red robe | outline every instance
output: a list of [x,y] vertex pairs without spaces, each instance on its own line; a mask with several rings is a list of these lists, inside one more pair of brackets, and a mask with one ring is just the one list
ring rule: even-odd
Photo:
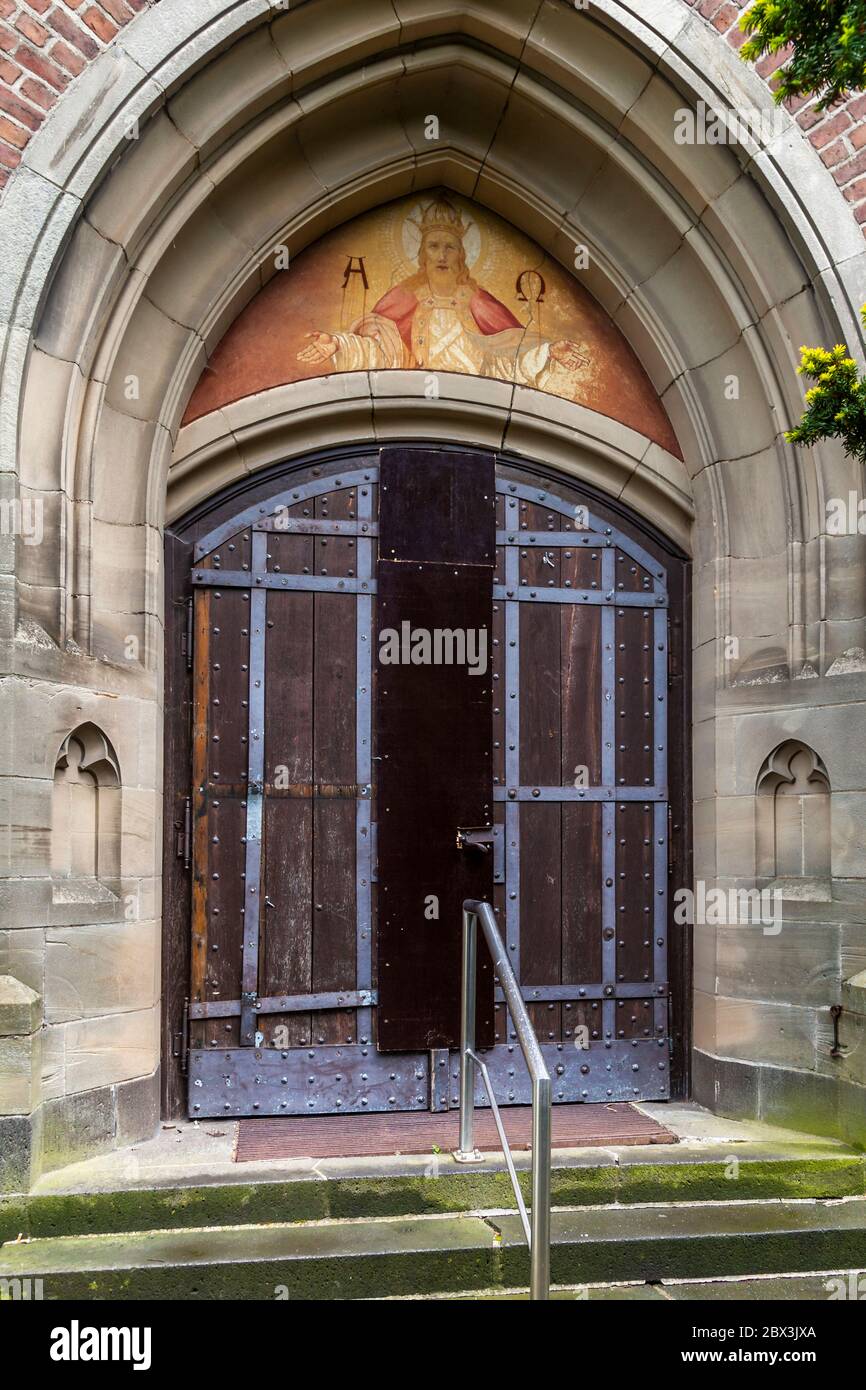
[[[412,350],[412,324],[419,302],[415,294],[399,284],[386,293],[374,307],[373,313],[390,319],[395,323],[408,350]],[[489,336],[507,329],[524,327],[507,307],[486,291],[479,288],[474,293],[469,304],[470,311],[480,333]]]

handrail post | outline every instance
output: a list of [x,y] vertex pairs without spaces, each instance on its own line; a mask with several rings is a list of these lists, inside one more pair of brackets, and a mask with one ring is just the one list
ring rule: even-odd
[[550,1201],[551,1179],[551,1082],[548,1076],[533,1079],[532,1152],[530,1300],[548,1300],[550,1284]]
[[462,965],[460,1091],[460,1123],[459,1148],[452,1153],[457,1162],[470,1163],[483,1161],[483,1154],[474,1146],[473,1137],[475,1070],[474,1058],[476,1025],[477,915],[463,907]]

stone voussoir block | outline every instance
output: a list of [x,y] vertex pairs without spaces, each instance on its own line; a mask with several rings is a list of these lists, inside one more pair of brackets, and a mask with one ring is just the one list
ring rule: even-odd
[[9,1037],[30,1036],[41,1027],[43,1013],[41,996],[33,990],[11,975],[1,975],[0,980],[0,1036]]

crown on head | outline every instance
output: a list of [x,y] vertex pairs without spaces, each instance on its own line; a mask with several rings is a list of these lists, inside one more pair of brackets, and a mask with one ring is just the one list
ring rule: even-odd
[[424,210],[420,219],[412,219],[422,234],[435,228],[445,230],[454,233],[462,239],[468,229],[457,209],[445,197],[437,197],[432,200]]

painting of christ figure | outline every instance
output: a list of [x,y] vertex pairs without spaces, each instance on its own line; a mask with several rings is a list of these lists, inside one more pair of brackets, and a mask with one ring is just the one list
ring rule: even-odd
[[522,323],[509,308],[475,280],[469,270],[465,245],[467,227],[456,207],[442,196],[429,203],[419,222],[418,272],[387,291],[369,312],[358,319],[348,332],[313,331],[298,355],[301,363],[330,364],[337,371],[398,368],[459,372],[502,379],[546,390],[556,368],[576,372],[588,362],[578,345],[564,338],[553,343]]
[[[421,373],[425,394],[439,395],[439,375],[460,374],[496,380],[563,399],[619,421],[678,456],[677,440],[660,399],[620,329],[586,287],[593,268],[577,255],[573,270],[490,210],[450,190],[442,189],[402,197],[350,219],[289,259],[285,245],[275,248],[275,262],[264,284],[225,333],[188,404],[185,423],[244,396],[318,377],[410,371]],[[582,428],[595,428],[590,418]]]

